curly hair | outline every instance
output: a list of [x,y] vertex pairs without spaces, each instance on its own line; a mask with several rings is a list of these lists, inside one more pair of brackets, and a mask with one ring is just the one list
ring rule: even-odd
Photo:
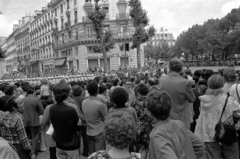
[[131,115],[125,111],[117,111],[112,113],[111,113],[107,116],[105,121],[104,124],[104,131],[106,139],[107,142],[113,147],[115,147],[119,149],[123,149],[128,147],[132,142],[135,138],[136,134],[136,124],[132,116],[133,115]]
[[126,102],[127,104],[129,97],[129,96],[127,92],[124,88],[120,87],[118,87],[114,89],[111,96],[112,96],[112,100],[114,104],[115,103],[117,106],[121,106],[125,105]]
[[145,106],[146,106],[148,111],[158,120],[162,120],[163,121],[167,119],[169,117],[172,104],[171,98],[169,94],[165,91],[153,91],[155,92],[151,92],[147,97],[145,101]]
[[6,111],[12,112],[15,110],[12,108],[18,108],[18,104],[16,103],[16,99],[19,97],[13,96],[9,98],[6,103]]
[[176,59],[172,59],[169,63],[169,68],[171,71],[178,72],[178,73],[182,71],[183,64],[181,60]]
[[57,103],[61,103],[62,102],[66,99],[67,99],[70,93],[70,86],[65,83],[58,83],[53,89],[54,96]]
[[136,95],[138,92],[140,95],[145,96],[147,95],[149,90],[146,84],[143,83],[139,83],[135,88],[134,90]]

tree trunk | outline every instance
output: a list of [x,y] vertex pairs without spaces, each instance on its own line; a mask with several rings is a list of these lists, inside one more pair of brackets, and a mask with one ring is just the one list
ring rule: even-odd
[[140,69],[141,67],[141,62],[140,49],[140,45],[138,45],[137,48],[137,68]]
[[104,73],[107,73],[108,71],[108,67],[107,54],[104,46],[103,48],[103,52],[104,66]]

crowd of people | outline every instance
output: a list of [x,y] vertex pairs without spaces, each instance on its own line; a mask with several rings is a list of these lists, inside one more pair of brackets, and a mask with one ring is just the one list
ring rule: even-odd
[[[40,152],[49,150],[49,159],[79,159],[81,155],[93,159],[219,159],[239,159],[240,111],[240,87],[238,83],[240,79],[234,68],[230,67],[215,72],[211,70],[199,70],[192,72],[190,68],[183,69],[183,62],[177,59],[171,59],[167,68],[155,74],[142,74],[130,77],[107,76],[98,76],[91,79],[62,79],[58,81],[42,78],[40,84],[28,81],[4,82],[0,84],[0,158],[26,159],[35,158]],[[218,131],[221,127],[225,132]]]

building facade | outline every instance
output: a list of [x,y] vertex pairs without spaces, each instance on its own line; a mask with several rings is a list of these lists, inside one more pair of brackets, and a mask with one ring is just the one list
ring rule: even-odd
[[19,20],[19,25],[15,32],[15,42],[17,55],[18,65],[18,71],[20,71],[28,74],[31,73],[31,68],[29,64],[30,58],[31,58],[30,45],[30,35],[29,30],[30,26],[30,22],[32,18],[31,16],[26,16],[22,17],[22,20]]
[[154,37],[152,37],[152,39],[147,43],[153,43],[151,44],[156,45],[163,42],[163,41],[167,42],[170,47],[174,46],[176,42],[172,33],[164,32],[159,32],[161,33],[156,33]]
[[[18,70],[27,73],[46,73],[57,72],[64,73],[71,70],[72,71],[85,72],[91,68],[103,68],[104,64],[102,53],[95,53],[93,48],[96,42],[94,30],[91,22],[87,16],[94,6],[94,0],[52,0],[46,7],[42,7],[42,11],[35,11],[33,16],[26,16],[19,20],[19,25],[15,25],[15,29],[12,34],[8,37],[8,44],[10,49],[8,51],[6,61],[6,65],[8,72],[15,70],[15,65],[21,69]],[[137,67],[137,54],[136,49],[131,49],[132,41],[132,35],[134,32],[133,22],[129,15],[129,7],[126,0],[101,0],[100,5],[106,12],[106,17],[104,23],[104,28],[112,30],[115,41],[115,47],[108,52],[107,53],[107,59],[110,70],[118,70],[121,65],[125,65],[125,63],[130,67]],[[141,64],[144,65],[144,53],[141,51]]]
[[6,50],[5,67],[5,71],[6,73],[10,73],[16,71],[17,71],[18,64],[17,55],[15,39],[15,37],[18,26],[16,23],[13,27],[13,31],[8,37],[6,40]]
[[[52,8],[53,24],[53,37],[54,45],[53,49],[55,54],[55,59],[53,63],[55,67],[56,71],[63,71],[72,70],[82,72],[86,72],[90,68],[98,67],[99,68],[103,68],[104,63],[102,54],[94,53],[93,47],[95,44],[94,30],[93,29],[92,23],[87,16],[89,11],[93,10],[93,1],[89,0],[84,0],[80,1],[74,0],[53,0],[51,3]],[[116,43],[114,49],[110,50],[107,54],[107,58],[110,70],[117,70],[120,65],[125,65],[125,60],[130,67],[137,66],[136,49],[130,49],[132,39],[132,35],[134,31],[133,23],[129,16],[129,8],[126,0],[102,0],[100,5],[106,12],[106,18],[104,22],[105,28],[109,29],[113,32]],[[144,58],[142,53],[141,60],[143,65]],[[126,61],[125,58],[125,50],[126,48]]]
[[52,38],[53,21],[52,16],[52,9],[51,5],[46,6],[48,7],[42,7],[42,11],[35,11],[35,15],[34,18],[31,22],[30,27],[30,38],[31,42],[30,46],[31,50],[31,64],[32,72],[37,73],[49,73],[53,71],[53,62],[54,58]]

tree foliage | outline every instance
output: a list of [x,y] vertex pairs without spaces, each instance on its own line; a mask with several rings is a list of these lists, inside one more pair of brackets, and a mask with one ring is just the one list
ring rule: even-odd
[[221,19],[211,19],[207,21],[202,25],[194,25],[186,31],[182,32],[177,39],[176,44],[173,49],[176,56],[180,56],[183,51],[185,56],[186,61],[188,57],[192,57],[191,59],[199,60],[200,57],[203,60],[225,60],[233,58],[235,54],[238,54],[240,50],[240,8],[236,9],[233,9],[231,12]]
[[172,57],[172,55],[171,51],[172,51],[168,44],[165,40],[160,41],[157,45],[153,45],[153,43],[147,43],[146,47],[145,45],[144,47],[144,51],[146,58],[150,59],[151,58],[155,60],[157,64],[158,59],[167,60]]
[[99,4],[100,0],[94,0],[95,2],[95,4],[93,9],[89,14],[88,12],[88,17],[92,22],[96,35],[96,39],[97,43],[95,45],[94,49],[96,52],[103,53],[104,65],[104,71],[107,72],[108,70],[107,54],[106,53],[111,49],[113,49],[115,44],[112,31],[109,29],[104,29],[104,21],[106,17],[106,13],[104,9],[103,10]]
[[133,20],[133,24],[135,28],[135,31],[133,35],[133,44],[131,47],[132,49],[136,48],[137,50],[137,67],[140,68],[141,68],[140,47],[141,45],[147,41],[152,37],[154,36],[156,31],[154,27],[152,26],[146,29],[149,25],[149,19],[147,15],[147,11],[142,8],[142,5],[140,0],[131,0],[129,1],[130,11],[130,16]]

